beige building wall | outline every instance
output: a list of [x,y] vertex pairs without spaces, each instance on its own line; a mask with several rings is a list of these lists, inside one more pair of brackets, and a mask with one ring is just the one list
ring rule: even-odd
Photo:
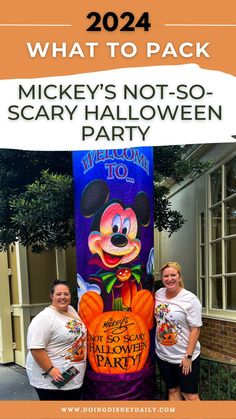
[[11,362],[14,360],[12,331],[11,318],[10,292],[10,272],[8,266],[8,258],[6,252],[0,254],[0,282],[1,286],[0,299],[0,363],[6,363]]
[[49,290],[50,283],[55,279],[62,279],[67,280],[72,288],[74,295],[74,299],[76,302],[76,270],[75,249],[71,248],[66,251],[61,251],[57,250],[45,252],[41,254],[33,254],[29,248],[25,248],[17,243],[15,246],[10,246],[9,251],[4,253],[0,253],[0,274],[1,282],[0,305],[0,363],[14,362],[20,365],[24,366],[27,353],[27,333],[28,327],[32,318],[50,303]]
[[28,269],[30,304],[49,303],[49,285],[53,279],[57,278],[56,263],[56,256],[55,251],[44,252],[40,254],[33,254],[28,247],[27,252]]
[[182,228],[171,236],[164,232],[160,233],[159,244],[157,252],[160,252],[159,263],[159,267],[163,264],[169,261],[177,261],[182,265],[184,280],[186,283],[186,287],[193,292],[196,292],[197,281],[196,274],[197,276],[196,267],[197,267],[195,253],[196,234],[195,211],[195,194],[196,184],[191,182],[182,189],[180,194],[174,194],[171,196],[171,200],[174,210],[180,211],[186,221]]
[[11,275],[10,276],[10,290],[11,300],[11,304],[18,304],[19,302],[19,291],[17,277],[17,270],[16,251],[16,246],[11,245],[7,253],[8,263],[8,267],[10,270]]

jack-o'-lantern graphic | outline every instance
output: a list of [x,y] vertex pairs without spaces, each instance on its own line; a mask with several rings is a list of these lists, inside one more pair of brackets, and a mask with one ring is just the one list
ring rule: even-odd
[[123,282],[129,280],[130,276],[131,278],[132,272],[129,268],[120,268],[116,273],[116,275],[119,280],[119,281]]
[[107,374],[116,374],[136,372],[142,370],[148,358],[150,343],[149,330],[152,328],[153,322],[152,316],[154,303],[152,294],[146,290],[141,290],[134,298],[130,312],[120,311],[115,311],[103,312],[103,302],[100,296],[94,292],[88,292],[82,296],[80,304],[80,315],[87,327],[88,331],[88,358],[92,368],[95,372]]
[[162,323],[159,327],[157,332],[160,343],[165,346],[172,346],[176,344],[177,342],[177,332],[175,328],[175,326],[168,322],[169,323]]

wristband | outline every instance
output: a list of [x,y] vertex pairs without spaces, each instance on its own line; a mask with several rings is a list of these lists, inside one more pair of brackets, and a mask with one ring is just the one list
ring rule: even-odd
[[187,354],[184,356],[188,359],[192,359],[192,355]]
[[44,376],[45,379],[47,374],[48,375],[50,371],[55,367],[53,366],[52,366],[44,373],[41,374]]

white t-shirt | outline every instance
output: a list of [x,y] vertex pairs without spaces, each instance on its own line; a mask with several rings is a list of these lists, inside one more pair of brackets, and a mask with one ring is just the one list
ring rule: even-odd
[[[198,298],[192,293],[183,288],[177,295],[176,297],[169,299],[166,298],[166,288],[162,288],[155,292],[155,316],[157,324],[156,328],[155,347],[155,351],[158,357],[170,363],[180,364],[186,354],[191,327],[198,327],[202,326],[202,320],[201,316],[202,312],[202,307]],[[194,361],[200,353],[200,343],[197,341],[192,357]]]
[[43,376],[44,370],[37,364],[32,355],[30,349],[46,349],[48,355],[53,365],[58,368],[63,372],[73,365],[79,372],[73,379],[63,386],[60,390],[69,390],[79,388],[82,386],[84,376],[86,367],[86,356],[87,348],[86,344],[87,332],[85,326],[72,306],[68,306],[68,313],[78,318],[70,318],[66,315],[48,307],[33,318],[28,330],[27,345],[29,350],[26,361],[26,369],[31,385],[37,388],[50,389],[56,390],[58,388],[50,382],[54,379],[49,375]]

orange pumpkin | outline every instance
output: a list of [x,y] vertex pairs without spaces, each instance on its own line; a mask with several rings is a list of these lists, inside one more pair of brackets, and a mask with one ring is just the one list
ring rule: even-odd
[[177,342],[177,333],[175,332],[171,332],[173,333],[165,333],[164,335],[160,340],[162,345],[167,346],[172,346],[176,344]]
[[130,269],[128,268],[120,268],[116,273],[117,278],[122,282],[129,280],[130,276],[131,278],[132,273]]
[[94,371],[106,374],[114,374],[129,373],[141,370],[144,366],[148,357],[150,344],[149,331],[143,319],[139,316],[130,312],[118,311],[109,311],[101,314],[92,321],[88,326],[88,359]]
[[154,319],[154,300],[153,296],[151,292],[147,290],[139,290],[134,296],[132,300],[131,306],[131,310],[132,312],[137,314],[143,318],[144,319],[149,330],[153,327]]
[[88,325],[94,318],[102,313],[104,308],[104,304],[102,298],[96,293],[92,291],[89,291],[82,296],[79,306],[79,314],[84,323],[85,323],[86,327],[88,327]]
[[158,332],[159,339],[162,345],[167,346],[172,346],[176,344],[177,342],[177,333],[171,325],[170,323],[165,323],[163,324],[162,325],[162,330]]
[[129,282],[127,281],[122,284],[121,292],[121,296],[123,304],[128,309],[130,309],[132,300],[133,298],[137,293],[137,288],[134,282]]

